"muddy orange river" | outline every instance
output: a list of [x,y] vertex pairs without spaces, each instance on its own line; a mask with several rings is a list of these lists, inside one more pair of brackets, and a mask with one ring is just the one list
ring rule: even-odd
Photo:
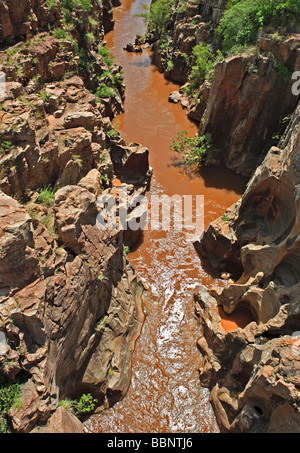
[[[208,397],[208,390],[200,386],[198,375],[199,363],[201,358],[195,342],[201,335],[201,329],[194,315],[193,293],[198,285],[223,284],[205,270],[185,232],[173,230],[164,232],[149,230],[143,233],[142,242],[127,256],[148,289],[144,300],[145,322],[133,356],[131,385],[125,398],[106,411],[91,417],[85,424],[88,431],[102,433],[215,433],[219,431]],[[137,33],[145,33],[143,18],[135,16],[143,11],[142,3],[150,4],[150,0],[123,0],[121,6],[114,10],[115,29],[104,38],[115,57],[115,61],[123,67],[126,88],[125,113],[117,117],[114,123],[127,143],[139,142],[149,149],[149,158],[153,173],[149,195],[204,195],[204,226],[224,213],[225,209],[238,200],[245,188],[245,180],[224,168],[206,168],[198,175],[188,176],[174,160],[175,156],[169,146],[179,130],[188,130],[190,135],[197,133],[197,127],[187,117],[181,105],[168,102],[169,93],[180,88],[166,80],[151,63],[151,55],[146,51],[137,54],[124,51],[123,47],[134,40]],[[224,318],[224,327],[228,330],[236,328],[242,320]]]

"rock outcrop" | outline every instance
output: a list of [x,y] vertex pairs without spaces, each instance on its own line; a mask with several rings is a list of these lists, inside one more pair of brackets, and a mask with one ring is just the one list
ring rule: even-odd
[[[211,398],[221,429],[227,432],[300,432],[299,373],[300,369],[299,340],[300,313],[299,306],[300,279],[299,272],[299,197],[300,107],[299,104],[278,147],[271,148],[263,162],[254,173],[241,200],[208,228],[197,245],[201,252],[219,272],[228,270],[232,278],[225,287],[208,290],[202,287],[195,296],[196,310],[204,327],[204,337],[197,342],[204,359],[199,375],[201,382],[211,388]],[[226,333],[222,327],[220,317],[217,312],[218,305],[229,315],[239,307],[245,307],[251,312],[253,321],[244,329]]]
[[173,20],[171,26],[171,36],[167,44],[160,40],[152,42],[152,37],[150,33],[149,39],[153,46],[153,61],[160,71],[165,73],[166,77],[180,84],[184,84],[188,81],[192,52],[194,46],[202,42],[207,42],[216,48],[217,35],[216,30],[221,18],[227,4],[227,0],[222,0],[218,1],[212,0],[195,2],[192,0],[185,2],[179,0],[174,3]]
[[[292,114],[297,104],[297,98],[292,92],[292,83],[291,75],[300,65],[300,52],[299,48],[300,36],[289,38],[280,45],[271,47],[267,38],[261,38],[257,45],[258,55],[240,54],[236,56],[227,58],[221,62],[216,63],[206,107],[201,118],[199,130],[200,134],[211,133],[213,140],[213,144],[208,161],[215,164],[225,162],[226,166],[245,176],[250,177],[274,140],[274,136],[280,132],[285,124],[281,122]],[[280,64],[284,64],[289,71],[287,76],[280,76]]]
[[42,30],[47,28],[49,24],[61,25],[60,21],[62,17],[61,12],[61,7],[60,2],[51,2],[51,8],[47,7],[47,2],[42,2],[35,0],[27,0],[20,2],[12,0],[3,0],[0,5],[0,23],[1,27],[0,38],[0,42],[4,41],[8,38],[23,37],[28,38],[38,30]]

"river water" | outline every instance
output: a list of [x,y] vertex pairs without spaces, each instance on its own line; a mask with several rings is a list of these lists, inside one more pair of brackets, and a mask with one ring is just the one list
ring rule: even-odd
[[[108,410],[89,418],[85,424],[89,432],[109,433],[215,433],[219,431],[208,397],[208,390],[200,386],[198,374],[200,355],[195,343],[202,333],[199,324],[194,315],[193,293],[198,285],[223,284],[205,270],[185,231],[149,231],[143,233],[142,241],[127,256],[148,289],[144,299],[145,322],[133,356],[132,377],[131,385],[125,398]],[[205,168],[200,174],[188,175],[176,160],[170,146],[178,131],[187,130],[190,135],[196,134],[197,128],[188,118],[180,105],[168,102],[168,95],[179,87],[165,79],[151,63],[151,54],[146,51],[137,54],[124,51],[123,47],[134,40],[136,34],[145,32],[143,18],[135,16],[143,11],[142,3],[150,4],[150,0],[123,0],[121,6],[114,10],[115,28],[105,38],[115,57],[115,61],[123,67],[126,88],[125,113],[116,118],[115,125],[128,143],[139,142],[148,148],[150,164],[153,169],[153,177],[148,195],[204,195],[203,223],[205,227],[239,199],[245,188],[245,180],[224,168]],[[238,326],[231,320],[230,329]]]

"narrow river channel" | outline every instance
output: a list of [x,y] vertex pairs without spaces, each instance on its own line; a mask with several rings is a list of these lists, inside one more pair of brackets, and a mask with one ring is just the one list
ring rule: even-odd
[[[204,269],[191,243],[184,232],[171,230],[166,232],[149,230],[144,232],[142,242],[127,256],[148,289],[144,302],[146,320],[133,357],[132,382],[126,397],[109,410],[90,417],[86,423],[87,431],[102,433],[215,433],[219,431],[208,397],[208,391],[200,386],[198,374],[200,355],[195,343],[201,335],[201,329],[194,315],[193,293],[198,284],[222,284]],[[145,33],[143,18],[135,16],[143,11],[142,3],[150,4],[150,0],[123,0],[121,6],[114,10],[115,29],[105,37],[108,45],[115,57],[115,61],[123,67],[126,89],[125,112],[116,119],[115,124],[122,136],[128,143],[135,142],[141,143],[149,149],[150,164],[153,169],[153,176],[149,194],[184,195],[204,195],[204,223],[205,227],[239,199],[245,187],[245,180],[224,168],[206,168],[198,175],[188,176],[179,165],[174,164],[174,153],[169,149],[173,139],[179,130],[187,130],[193,136],[197,131],[197,126],[190,122],[180,104],[168,103],[168,95],[179,88],[165,79],[151,63],[151,55],[146,51],[137,54],[125,52],[122,47],[133,41],[137,33]]]

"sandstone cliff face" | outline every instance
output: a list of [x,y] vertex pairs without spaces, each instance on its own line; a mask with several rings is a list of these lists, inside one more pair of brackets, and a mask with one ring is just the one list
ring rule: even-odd
[[[6,367],[5,357],[2,357],[2,372],[11,377],[26,371],[28,379],[22,390],[24,398],[22,409],[12,410],[10,415],[14,429],[22,432],[30,430],[36,422],[44,422],[58,404],[58,399],[91,391],[102,407],[108,406],[124,395],[130,382],[130,356],[143,319],[141,307],[142,285],[126,261],[123,250],[122,231],[100,231],[96,224],[96,195],[79,186],[68,185],[57,192],[54,207],[58,236],[57,241],[44,226],[30,218],[26,210],[11,198],[1,194],[2,230],[1,288],[2,294],[0,311],[2,323],[1,331],[5,333],[10,344],[6,359],[11,359],[12,363]],[[15,262],[19,263],[20,271],[16,268]]]
[[[125,257],[124,244],[132,245],[137,238],[138,232],[127,233],[127,239],[121,228],[101,230],[97,224],[99,209],[97,199],[102,194],[112,195],[118,203],[118,191],[113,182],[115,177],[132,198],[146,191],[151,175],[147,149],[139,145],[128,146],[111,124],[112,117],[123,110],[122,100],[124,89],[120,69],[97,52],[98,41],[112,25],[110,2],[92,2],[92,12],[102,13],[92,44],[86,41],[80,43],[95,71],[90,77],[83,69],[82,56],[78,57],[76,33],[58,38],[34,28],[23,34],[23,20],[28,11],[36,15],[39,30],[57,17],[52,9],[50,14],[44,2],[22,2],[18,17],[13,14],[14,2],[1,2],[13,25],[3,32],[2,40],[10,36],[23,39],[0,53],[1,70],[6,74],[6,90],[1,99],[0,147],[0,328],[6,339],[6,353],[0,356],[0,376],[7,383],[22,380],[21,407],[10,409],[8,416],[13,431],[22,432],[83,432],[82,424],[62,407],[58,409],[59,401],[67,397],[76,398],[90,392],[97,401],[97,411],[110,406],[124,396],[130,382],[131,355],[143,322],[142,299],[144,287]],[[104,84],[114,83],[106,96],[99,96],[96,91],[99,80]],[[80,10],[77,15],[86,16],[86,32],[90,25],[86,11]],[[42,200],[40,194],[50,192],[50,200]],[[58,1],[57,15],[61,10]]]
[[3,0],[0,5],[0,21],[1,27],[0,38],[0,42],[4,41],[8,38],[21,37],[19,36],[29,37],[31,33],[35,33],[39,29],[45,29],[49,24],[60,23],[61,15],[61,8],[59,2],[55,3],[52,8],[47,8],[47,2],[42,2],[35,0],[26,0],[21,2],[13,0]]
[[[299,267],[298,263],[299,255],[299,156],[300,146],[299,135],[300,107],[299,104],[278,147],[272,147],[263,162],[254,173],[240,202],[228,210],[225,218],[218,219],[208,228],[200,242],[200,250],[218,270],[230,270],[234,262],[239,275],[225,287],[209,290],[201,288],[195,296],[196,309],[204,325],[204,338],[199,340],[199,347],[204,357],[200,380],[211,388],[211,397],[221,428],[225,431],[258,432],[300,432],[299,373]],[[238,307],[244,306],[250,310],[254,321],[245,328],[225,334],[216,310],[218,304],[228,313],[232,313]]]
[[[270,146],[273,137],[282,127],[282,120],[292,114],[297,104],[297,97],[293,95],[291,75],[300,65],[299,36],[289,38],[280,45],[276,44],[266,37],[259,40],[257,46],[257,54],[252,55],[242,54],[228,58],[221,62],[216,63],[206,108],[200,121],[199,133],[204,134],[208,132],[212,134],[213,140],[213,145],[208,162],[216,164],[224,161],[226,166],[246,176],[251,176],[259,161],[266,153]],[[281,77],[279,71],[279,61],[283,62],[290,72],[287,76]]]

